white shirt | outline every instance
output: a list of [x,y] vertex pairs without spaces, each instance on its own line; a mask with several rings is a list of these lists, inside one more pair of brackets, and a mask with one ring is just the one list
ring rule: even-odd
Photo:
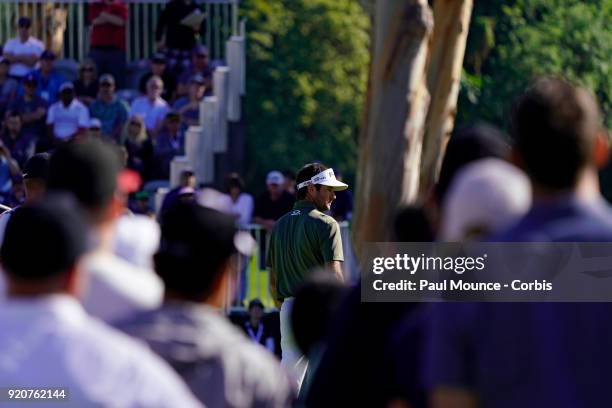
[[107,407],[202,407],[174,371],[143,345],[87,315],[75,298],[67,295],[51,295],[35,298],[7,300],[0,309],[0,382],[4,387],[41,388],[58,387],[65,388],[69,396],[68,401],[57,405],[80,407],[102,406]]
[[85,273],[84,292],[82,298],[82,302],[88,313],[107,322],[113,322],[124,319],[135,313],[155,309],[161,305],[163,296],[163,282],[152,270],[136,266],[112,253],[98,251],[87,256],[83,263],[83,269]]
[[235,215],[239,215],[237,222],[239,226],[245,226],[251,222],[254,205],[253,197],[249,194],[245,193],[241,193],[238,197],[237,202],[231,201],[231,213]]
[[[29,37],[27,41],[23,42],[18,38],[9,39],[3,47],[3,53],[10,53],[16,55],[30,55],[35,54],[38,58],[43,52],[45,47],[41,41],[33,37]],[[35,66],[30,67],[22,63],[14,63],[10,65],[9,74],[18,77],[22,77],[29,73]]]
[[71,137],[81,128],[88,128],[89,124],[89,112],[86,106],[75,98],[68,107],[65,107],[61,100],[53,104],[49,109],[47,116],[47,125],[53,125],[53,132],[55,137],[61,140],[65,140]]
[[163,120],[166,114],[169,110],[169,106],[165,100],[160,97],[152,103],[147,96],[140,96],[133,101],[131,106],[130,115],[139,115],[143,117],[147,130],[151,130],[155,129],[160,121]]

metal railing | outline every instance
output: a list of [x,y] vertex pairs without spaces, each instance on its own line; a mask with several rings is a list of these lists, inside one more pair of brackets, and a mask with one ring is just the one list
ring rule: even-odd
[[[89,49],[89,37],[88,7],[92,0],[2,0],[0,4],[0,40],[1,44],[16,36],[16,21],[21,16],[29,16],[32,20],[32,35],[45,43],[46,47],[52,49],[63,57],[81,61],[87,56]],[[155,30],[159,16],[169,0],[123,0],[129,7],[129,18],[126,32],[127,60],[131,61],[149,58],[155,50]],[[205,14],[199,41],[208,46],[211,59],[225,59],[225,42],[230,36],[239,34],[238,5],[240,0],[194,0]]]

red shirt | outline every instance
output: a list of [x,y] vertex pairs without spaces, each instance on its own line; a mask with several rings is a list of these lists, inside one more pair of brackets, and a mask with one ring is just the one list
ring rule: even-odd
[[[125,51],[126,45],[126,29],[125,25],[122,27],[108,23],[103,24],[92,25],[91,40],[91,48],[100,47],[114,47]],[[103,12],[105,12],[119,17],[127,23],[128,13],[128,6],[121,1],[116,1],[109,5],[101,1],[89,5],[89,21],[90,23]]]

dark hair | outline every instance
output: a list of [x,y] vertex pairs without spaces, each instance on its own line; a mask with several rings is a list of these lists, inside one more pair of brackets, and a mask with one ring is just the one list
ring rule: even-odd
[[597,132],[601,129],[601,118],[597,102],[587,91],[562,79],[547,77],[537,79],[518,100],[513,109],[511,120],[512,135],[516,143],[516,147],[521,157],[526,172],[535,183],[550,189],[568,189],[575,185],[580,171],[590,162]]
[[236,187],[240,189],[240,191],[244,191],[244,182],[238,173],[231,173],[226,176],[225,183],[226,193],[229,193],[232,188],[236,188]]
[[8,110],[5,114],[5,118],[13,117],[17,117],[21,119],[21,117],[20,113],[16,110]]
[[282,173],[286,180],[287,179],[294,180],[295,182],[296,176],[295,172],[289,169],[285,169],[287,170],[283,170]]
[[394,230],[395,240],[398,242],[429,242],[434,241],[434,234],[431,224],[423,207],[414,205],[402,208],[397,214],[394,221]]
[[[306,165],[300,169],[297,175],[296,180],[296,186],[303,182],[309,180],[314,176],[329,168],[320,163],[311,163]],[[297,191],[297,200],[305,200],[307,191],[307,185],[298,190]],[[316,189],[319,190],[321,186],[319,185],[315,185]]]

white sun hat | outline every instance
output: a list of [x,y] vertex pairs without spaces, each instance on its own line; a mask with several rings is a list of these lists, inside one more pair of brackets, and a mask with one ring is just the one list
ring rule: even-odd
[[318,185],[316,184],[332,187],[334,191],[341,191],[347,189],[348,185],[336,179],[333,169],[329,168],[329,169],[323,171],[314,176],[310,179],[298,184],[297,188],[298,190],[306,186],[311,185]]

